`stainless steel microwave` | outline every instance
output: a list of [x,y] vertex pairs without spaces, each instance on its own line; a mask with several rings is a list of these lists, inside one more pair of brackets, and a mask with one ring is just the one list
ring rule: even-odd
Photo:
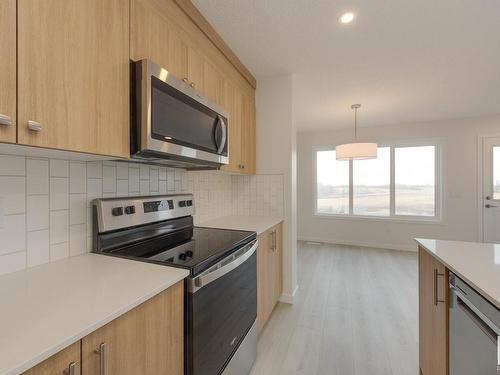
[[228,163],[229,158],[228,149],[228,135],[229,113],[199,93],[192,87],[183,81],[175,77],[168,71],[149,60],[141,60],[132,63],[131,72],[131,157],[137,161],[161,164],[188,169],[217,169],[221,166]]

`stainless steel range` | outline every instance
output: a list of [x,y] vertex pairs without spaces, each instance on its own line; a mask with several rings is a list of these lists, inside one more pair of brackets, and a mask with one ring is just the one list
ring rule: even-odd
[[93,251],[97,253],[188,269],[190,274],[185,283],[185,373],[191,375],[248,375],[256,356],[256,333],[255,322],[257,310],[256,254],[258,244],[255,232],[239,231],[193,227],[193,198],[191,194],[103,199],[95,200],[93,206],[94,224]]

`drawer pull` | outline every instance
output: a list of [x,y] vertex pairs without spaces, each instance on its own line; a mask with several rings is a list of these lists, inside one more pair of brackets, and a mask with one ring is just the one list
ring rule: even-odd
[[104,342],[100,344],[98,349],[95,349],[95,353],[100,355],[99,356],[99,375],[106,375],[107,363],[106,364],[107,356],[107,346]]
[[438,273],[438,269],[434,269],[434,305],[437,306],[439,302],[440,303],[445,303],[445,301],[438,298],[438,277],[440,276],[444,277],[444,274],[442,273]]
[[64,372],[65,374],[72,375],[76,375],[76,362],[71,362],[68,366],[68,367]]
[[12,124],[12,120],[10,116],[2,114],[0,114],[0,125],[7,126],[11,126]]
[[28,129],[35,132],[38,132],[42,130],[42,125],[38,122],[31,120],[29,120],[28,123]]

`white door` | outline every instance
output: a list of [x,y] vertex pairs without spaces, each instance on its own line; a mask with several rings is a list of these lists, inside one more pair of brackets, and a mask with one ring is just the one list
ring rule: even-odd
[[483,237],[483,242],[500,243],[500,137],[483,138],[483,197],[482,201]]

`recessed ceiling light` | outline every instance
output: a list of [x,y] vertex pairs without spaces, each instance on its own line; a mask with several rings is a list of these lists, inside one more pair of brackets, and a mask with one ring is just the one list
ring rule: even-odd
[[354,13],[350,12],[346,12],[339,18],[339,22],[343,24],[347,24],[351,23],[354,19]]

